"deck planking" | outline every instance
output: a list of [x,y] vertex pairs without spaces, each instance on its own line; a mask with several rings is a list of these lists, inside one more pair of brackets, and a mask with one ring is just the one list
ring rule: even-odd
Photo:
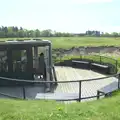
[[[55,68],[58,81],[61,81],[82,80],[96,78],[105,77],[105,75],[89,70],[79,69],[74,68],[70,67],[56,66]],[[100,89],[100,88],[110,84],[111,83],[115,81],[118,81],[117,78],[111,77],[113,78],[100,79],[102,80],[94,81],[89,81],[89,80],[86,82],[82,82],[81,89],[81,95],[82,93],[81,97],[85,97],[96,96],[97,94],[97,90]],[[55,93],[79,93],[79,83],[59,83],[57,89],[56,87]],[[97,99],[95,98],[90,98],[92,99],[88,99],[88,100]],[[81,101],[85,101],[87,100],[83,100]]]
[[[105,75],[89,70],[82,69],[78,69],[70,67],[56,66],[55,65],[55,69],[58,81],[67,81],[82,80],[96,78],[105,77]],[[97,90],[100,89],[100,88],[110,84],[111,83],[115,81],[118,81],[117,78],[111,77],[113,78],[109,78],[102,80],[96,81],[92,81],[82,82],[81,87],[81,97],[88,97],[97,95]],[[79,93],[79,83],[75,82],[76,83],[71,82],[73,83],[59,83],[53,94],[56,94],[53,96],[57,95],[58,98],[60,98],[59,93],[68,93],[75,94],[75,95]],[[44,87],[40,86],[36,86],[32,87],[25,87],[26,94],[26,98],[29,99],[42,99],[41,96],[41,94],[45,92],[44,89]],[[10,87],[8,88],[4,87],[0,87],[0,92],[1,92],[18,97],[23,98],[23,92],[21,87]],[[98,98],[93,98],[91,99],[87,99],[88,102],[88,100],[94,100]],[[0,98],[4,97],[0,95]],[[86,100],[82,100],[82,101],[86,101]],[[46,98],[45,94],[44,97]]]

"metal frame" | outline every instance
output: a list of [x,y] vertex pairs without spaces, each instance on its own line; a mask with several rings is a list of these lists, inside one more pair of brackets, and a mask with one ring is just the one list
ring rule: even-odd
[[[99,80],[103,80],[107,78],[114,77],[118,77],[118,87],[119,85],[120,77],[120,73],[112,75],[111,75],[107,77],[98,78],[94,79],[81,80],[71,81],[60,81],[54,80],[56,81],[50,81],[52,78],[52,71],[53,67],[52,58],[52,51],[51,42],[44,41],[43,45],[46,46],[44,45],[48,45],[49,47],[49,68],[50,80],[48,81],[36,81],[30,80],[14,79],[4,77],[0,77],[1,80],[8,81],[16,82],[20,83],[35,83],[39,84],[43,83],[44,84],[48,83],[51,84],[56,83],[54,84],[58,83],[56,84],[60,83],[64,83],[62,84],[67,83],[78,82],[79,84],[79,95],[77,99],[72,99],[73,101],[76,100],[80,102],[81,100],[86,99],[97,97],[102,96],[104,95],[100,95],[87,97],[82,98],[81,95],[81,86],[83,82],[86,82]],[[26,99],[25,86],[26,85],[22,84],[21,86],[23,89],[23,99]],[[33,43],[36,45],[34,46],[38,46],[43,42],[34,42],[30,42],[30,46],[33,46]],[[13,43],[8,44],[9,43],[4,43],[3,46],[7,46],[5,45],[11,46],[9,45]],[[64,98],[59,101],[71,101],[71,98],[70,100],[68,99],[69,100],[64,100]],[[102,60],[102,57],[105,57],[103,56],[99,56],[100,58],[100,64]],[[15,96],[10,96],[10,97],[14,98],[18,98]],[[5,93],[0,93],[1,94],[7,96],[9,95],[3,94]],[[24,44],[20,42],[19,45],[23,45]],[[29,42],[25,42],[26,46]],[[117,62],[115,59],[116,63],[116,69],[117,67]],[[53,74],[55,78],[56,80],[56,78],[55,74]],[[14,44],[16,45],[17,43],[16,41]],[[60,59],[61,61],[61,56]],[[39,45],[37,44],[39,43]],[[1,46],[0,48],[1,50]],[[117,73],[117,71],[115,72]],[[82,60],[82,57],[81,58]],[[54,71],[55,73],[55,70]]]
[[25,41],[27,40],[19,41],[10,41],[0,42],[0,51],[5,51],[7,52],[8,64],[8,72],[6,73],[11,73],[13,72],[12,57],[12,51],[15,50],[26,50],[27,54],[27,72],[30,72],[28,73],[33,74],[33,58],[32,51],[32,47],[39,47],[44,46],[42,47],[48,46],[49,48],[47,52],[48,52],[48,62],[47,66],[48,68],[47,73],[48,71],[48,76],[51,76],[47,78],[48,81],[48,79],[52,80],[52,56],[51,58],[52,54],[52,49],[51,45],[52,43],[48,40],[32,39],[34,40],[29,40]]
[[[119,78],[120,74],[120,73],[118,74],[113,75],[106,77],[91,79],[82,80],[70,81],[58,81],[57,83],[64,83],[62,84],[67,83],[79,83],[79,95],[77,99],[70,99],[64,100],[64,98],[59,101],[74,101],[75,100],[80,102],[80,101],[84,99],[95,98],[99,98],[100,96],[104,96],[102,95],[104,94],[100,95],[99,94],[95,96],[85,97],[81,97],[81,86],[83,82],[97,81],[101,80],[105,80],[106,78],[117,77],[118,77],[118,85],[120,80]],[[2,79],[8,81],[22,82],[27,83],[35,83],[39,84],[44,83],[55,83],[57,82],[55,81],[34,81],[28,80],[30,81],[26,80],[13,79],[2,77],[0,77],[0,79]],[[11,96],[0,92],[1,95],[7,96],[13,98],[22,99],[26,99],[26,97],[25,86],[23,85],[21,86],[23,90],[23,98],[18,98],[15,96]]]

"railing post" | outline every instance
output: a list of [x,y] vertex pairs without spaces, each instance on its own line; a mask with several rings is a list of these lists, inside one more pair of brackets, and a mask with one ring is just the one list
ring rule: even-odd
[[23,87],[23,99],[26,99],[25,91],[25,87],[23,85],[22,89]]
[[81,102],[81,81],[79,81],[79,102]]
[[56,75],[54,65],[52,71],[53,69],[53,73],[55,81],[55,85],[58,85],[57,80],[57,76]]
[[118,90],[120,87],[120,74],[118,74]]

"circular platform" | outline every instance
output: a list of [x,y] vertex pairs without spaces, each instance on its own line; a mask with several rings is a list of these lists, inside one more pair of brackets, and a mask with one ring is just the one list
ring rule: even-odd
[[[61,81],[69,81],[84,80],[89,79],[86,81],[81,82],[81,98],[91,97],[92,96],[96,96],[97,94],[97,90],[101,89],[101,88],[106,86],[112,83],[113,82],[118,82],[118,79],[114,77],[111,77],[109,78],[92,81],[88,80],[91,79],[100,78],[105,77],[105,75],[89,70],[75,68],[69,67],[59,66],[55,66],[55,69],[58,82]],[[44,86],[25,86],[25,91],[26,99],[51,99],[56,100],[65,99],[67,100],[68,98],[72,100],[72,99],[77,98],[78,100],[79,96],[79,82],[70,82],[66,83],[58,83],[58,86],[55,88],[53,93],[45,93],[44,88]],[[1,94],[2,93],[4,93],[11,96],[15,96],[19,98],[23,98],[23,91],[22,87],[0,87]],[[80,100],[83,101],[93,100],[97,99],[96,97],[94,98]],[[5,97],[1,95],[0,95],[1,98]],[[115,87],[119,87],[117,85],[117,83]]]
[[[78,80],[82,80],[98,78],[106,77],[105,75],[89,70],[79,69],[70,67],[56,66],[55,68],[58,81],[67,81]],[[81,90],[81,95],[82,93],[81,97],[83,98],[84,97],[96,96],[97,94],[97,90],[101,89],[101,88],[106,86],[112,83],[112,82],[116,82],[117,81],[118,83],[118,79],[114,77],[109,77],[111,78],[102,79],[95,81],[88,81],[90,80],[83,82],[82,81]],[[55,93],[79,93],[79,83],[73,82],[71,83],[59,83],[55,91]],[[93,98],[89,99],[86,99],[86,100],[90,100],[95,99],[97,98]],[[85,101],[85,100],[81,100],[84,101]]]

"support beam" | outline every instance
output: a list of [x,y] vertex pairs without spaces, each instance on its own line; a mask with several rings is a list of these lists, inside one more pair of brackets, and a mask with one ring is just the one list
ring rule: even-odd
[[50,43],[49,48],[49,67],[50,65],[49,71],[50,77],[50,81],[52,81],[52,70],[53,66],[52,61],[52,47]]
[[7,56],[8,68],[8,72],[11,72],[9,73],[13,72],[13,66],[12,55],[12,51],[13,50],[9,49],[7,51]]
[[38,60],[38,47],[36,45],[34,48],[34,58],[35,56],[34,60],[35,58],[34,63],[35,61],[34,66],[36,69],[37,69],[39,65],[37,64],[39,63]]
[[33,60],[32,51],[32,47],[27,47],[26,51],[27,49],[27,72],[33,72]]

